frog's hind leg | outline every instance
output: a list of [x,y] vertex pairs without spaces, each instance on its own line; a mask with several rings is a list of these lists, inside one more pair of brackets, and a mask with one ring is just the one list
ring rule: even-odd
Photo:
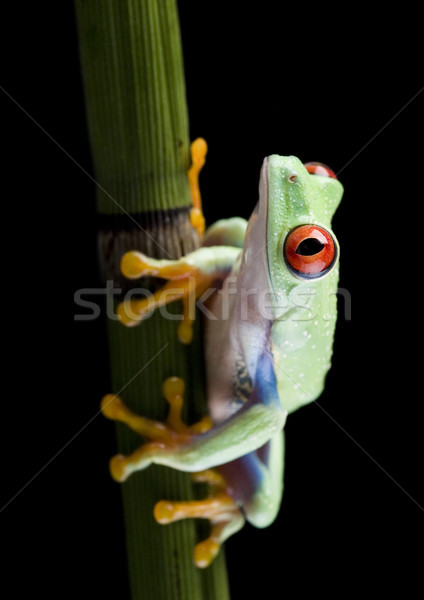
[[268,527],[275,519],[279,510],[283,493],[284,447],[284,432],[279,432],[261,448],[238,459],[218,467],[219,472],[233,491],[233,497],[242,509],[248,522],[259,528]]
[[245,520],[243,515],[235,501],[227,492],[227,486],[225,481],[217,471],[209,469],[192,475],[193,479],[198,482],[204,482],[209,485],[210,493],[205,499],[182,502],[175,502],[164,500],[157,503],[154,510],[154,515],[157,522],[161,524],[168,524],[180,520],[190,518],[196,518],[209,519],[211,526],[210,536],[196,545],[193,554],[195,564],[201,568],[207,567],[215,557],[224,541],[243,527]]
[[[163,392],[170,406],[167,420],[163,423],[142,417],[134,413],[115,395],[109,394],[103,398],[101,408],[104,415],[110,419],[122,422],[150,441],[143,444],[129,456],[117,455],[110,460],[110,469],[112,477],[118,481],[125,481],[131,473],[150,464],[153,456],[165,448],[172,451],[172,448],[190,440],[193,435],[200,434],[212,428],[212,422],[209,417],[205,417],[195,424],[188,426],[182,420],[181,415],[183,403],[184,381],[177,377],[171,377],[164,381]],[[199,518],[208,519],[212,525],[209,537],[195,546],[193,559],[198,567],[207,567],[215,557],[224,541],[243,526],[245,520],[235,500],[229,495],[224,478],[216,471],[209,469],[192,474],[195,481],[209,484],[209,494],[205,499],[180,502],[163,500],[157,503],[154,510],[154,516],[159,523],[166,524],[188,518]]]

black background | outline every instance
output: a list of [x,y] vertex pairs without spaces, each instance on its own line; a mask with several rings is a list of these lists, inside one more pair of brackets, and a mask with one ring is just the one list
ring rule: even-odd
[[[421,384],[421,267],[420,252],[422,188],[422,135],[423,81],[416,25],[420,18],[406,5],[372,15],[368,6],[351,5],[343,14],[324,4],[310,8],[301,4],[180,2],[191,137],[206,137],[210,153],[201,181],[207,221],[238,214],[247,218],[256,201],[259,170],[263,157],[273,153],[298,155],[303,161],[318,160],[332,166],[345,186],[345,196],[333,224],[341,246],[341,286],[351,294],[352,320],[339,319],[332,370],[320,401],[291,416],[287,425],[286,491],[278,521],[266,531],[246,528],[226,543],[232,598],[310,596],[393,591],[397,588],[408,598],[419,585],[423,528]],[[84,287],[97,287],[95,186],[85,172],[92,174],[72,3],[56,3],[52,6],[30,3],[9,8],[3,20],[2,164],[3,256],[3,340],[5,372],[3,376],[1,521],[3,557],[1,585],[12,585],[8,599],[38,592],[46,598],[77,597],[127,598],[128,594],[119,487],[109,480],[107,460],[115,451],[113,428],[96,414],[100,397],[110,390],[104,320],[74,322],[73,292]]]

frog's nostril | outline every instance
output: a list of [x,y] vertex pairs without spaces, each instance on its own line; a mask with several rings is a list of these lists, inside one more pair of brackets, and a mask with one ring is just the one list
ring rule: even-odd
[[324,244],[315,238],[310,237],[301,241],[297,247],[295,252],[299,255],[304,256],[312,256],[319,253],[324,247]]
[[297,174],[293,173],[295,174],[291,174],[288,178],[289,182],[291,183],[295,183],[297,180]]

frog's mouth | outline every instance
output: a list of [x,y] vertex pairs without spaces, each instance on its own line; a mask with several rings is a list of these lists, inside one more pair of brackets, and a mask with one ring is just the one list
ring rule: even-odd
[[268,156],[264,160],[261,168],[259,186],[259,196],[258,209],[259,217],[263,219],[265,223],[266,231],[268,230],[268,221],[269,193],[268,160]]
[[269,284],[271,280],[269,274],[270,267],[268,257],[268,208],[269,204],[268,195],[268,161],[265,157],[260,173],[259,182],[259,199],[253,212],[249,220],[245,236],[243,252],[241,259],[242,268],[239,277],[240,286],[247,290],[255,288],[260,292],[269,289]]
[[269,160],[266,156],[261,167],[259,186],[259,200],[257,208],[258,212],[258,219],[263,221],[263,243],[261,251],[265,253],[265,260],[268,278],[271,285],[272,281],[270,267],[270,263],[268,253],[268,246],[269,242],[268,233],[269,229],[268,225],[269,205],[269,187],[268,166]]
[[268,202],[268,164],[269,162],[268,157],[265,157],[261,168],[260,175],[259,190],[259,194],[261,201],[264,196]]

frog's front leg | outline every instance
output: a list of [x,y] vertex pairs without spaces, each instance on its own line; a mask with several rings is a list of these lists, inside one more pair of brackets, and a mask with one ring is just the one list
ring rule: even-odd
[[125,254],[121,262],[121,271],[128,279],[135,279],[145,276],[153,276],[169,280],[162,288],[147,297],[127,299],[118,306],[117,313],[119,319],[124,325],[129,326],[138,325],[152,310],[176,300],[183,300],[183,318],[178,330],[179,339],[184,343],[190,343],[192,336],[192,321],[194,317],[194,303],[207,289],[212,287],[215,281],[224,279],[232,269],[234,263],[241,252],[240,248],[229,246],[213,246],[198,249],[178,260],[160,260],[148,257],[140,252],[132,251]]

